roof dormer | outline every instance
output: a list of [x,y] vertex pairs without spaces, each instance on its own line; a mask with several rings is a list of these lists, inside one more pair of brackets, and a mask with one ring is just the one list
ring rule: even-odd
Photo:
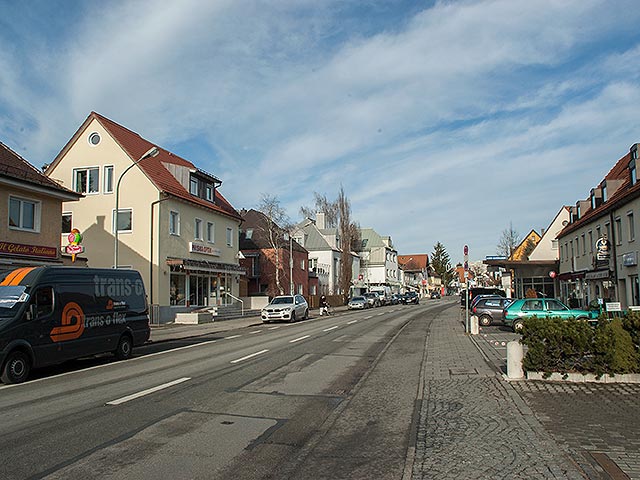
[[637,183],[637,177],[636,162],[638,158],[638,143],[632,145],[630,149],[630,155],[631,159],[628,165],[631,184],[631,187]]
[[589,210],[590,204],[589,200],[578,200],[575,206],[572,210],[572,220],[571,218],[572,223],[580,219]]
[[598,186],[599,187],[592,188],[590,194],[591,209],[595,209],[599,207],[603,202],[603,196],[602,189]]
[[601,183],[602,199],[603,203],[606,202],[615,195],[615,194],[625,181],[622,179],[606,179]]

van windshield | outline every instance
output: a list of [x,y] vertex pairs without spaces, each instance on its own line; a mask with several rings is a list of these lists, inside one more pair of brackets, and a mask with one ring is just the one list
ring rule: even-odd
[[0,286],[0,318],[12,317],[21,306],[21,304],[28,300],[29,296],[26,292],[26,286]]

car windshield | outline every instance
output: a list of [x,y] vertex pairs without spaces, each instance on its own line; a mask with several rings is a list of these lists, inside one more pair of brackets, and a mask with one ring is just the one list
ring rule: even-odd
[[289,296],[283,296],[281,297],[277,297],[272,300],[271,304],[275,305],[282,304],[291,304],[295,303],[293,297]]
[[0,286],[0,318],[5,318],[12,317],[22,304],[28,300],[29,296],[26,292],[26,286]]

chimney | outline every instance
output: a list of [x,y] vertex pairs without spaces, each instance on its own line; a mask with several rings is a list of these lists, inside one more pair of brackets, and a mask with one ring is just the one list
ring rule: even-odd
[[326,228],[325,219],[325,213],[321,212],[317,212],[316,215],[316,224],[317,228],[321,230]]

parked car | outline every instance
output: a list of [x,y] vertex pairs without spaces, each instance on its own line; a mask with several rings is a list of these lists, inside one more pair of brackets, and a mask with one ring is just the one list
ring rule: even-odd
[[391,303],[392,305],[396,305],[402,303],[402,294],[395,293],[397,294],[392,294],[391,299]]
[[367,300],[364,296],[357,296],[351,298],[348,303],[348,308],[349,310],[356,309],[363,309],[370,308],[369,302]]
[[468,290],[463,290],[460,295],[461,303],[461,307],[466,308],[467,305],[466,300],[466,296],[469,295],[469,307],[471,307],[472,302],[474,298],[478,295],[495,295],[499,296],[506,297],[506,292],[502,289],[491,287],[473,287]]
[[440,299],[441,297],[441,295],[439,291],[435,290],[431,292],[430,297],[432,299]]
[[363,294],[363,295],[367,300],[368,301],[370,306],[372,307],[376,307],[381,306],[381,302],[379,296],[374,292],[368,292]]
[[524,319],[535,316],[544,318],[559,317],[565,319],[573,318],[591,321],[596,320],[599,312],[576,309],[571,309],[562,303],[560,300],[552,298],[526,298],[517,300],[507,306],[503,313],[505,325],[512,327],[514,331],[519,331],[522,327]]
[[264,323],[268,323],[275,320],[284,320],[294,322],[298,319],[307,319],[309,310],[307,300],[301,295],[298,294],[293,296],[289,295],[274,297],[269,304],[262,309],[261,313],[261,317]]
[[479,324],[483,326],[488,326],[492,324],[504,321],[504,311],[507,306],[509,306],[515,299],[496,296],[483,297],[479,296],[474,301],[474,305],[471,310],[474,315],[478,316]]
[[419,304],[419,296],[417,292],[408,292],[404,294],[404,304]]

